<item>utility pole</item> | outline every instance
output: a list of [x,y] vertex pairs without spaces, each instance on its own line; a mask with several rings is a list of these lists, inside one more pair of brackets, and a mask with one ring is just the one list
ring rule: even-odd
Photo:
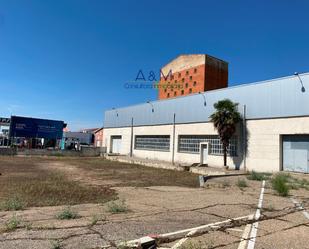
[[243,147],[242,145],[243,149],[243,157],[244,169],[246,172],[246,164],[247,148],[247,133],[246,128],[247,130],[246,123],[246,105],[244,105],[243,108]]
[[174,112],[173,119],[173,138],[172,153],[172,163],[174,166],[174,162],[175,148],[175,121],[176,115]]
[[132,116],[131,121],[131,134],[130,149],[130,157],[134,156],[133,155],[133,124],[134,120]]

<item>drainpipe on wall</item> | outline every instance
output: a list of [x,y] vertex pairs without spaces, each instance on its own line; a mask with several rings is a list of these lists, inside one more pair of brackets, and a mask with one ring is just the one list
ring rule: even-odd
[[243,108],[243,155],[244,169],[246,172],[246,156],[247,152],[246,154],[247,148],[247,142],[246,125],[246,105],[244,105]]
[[173,139],[172,154],[172,163],[174,166],[174,157],[175,151],[174,153],[175,149],[175,119],[176,115],[174,112],[173,121]]
[[133,155],[133,118],[132,116],[131,123],[131,134],[130,149],[130,157],[134,156]]

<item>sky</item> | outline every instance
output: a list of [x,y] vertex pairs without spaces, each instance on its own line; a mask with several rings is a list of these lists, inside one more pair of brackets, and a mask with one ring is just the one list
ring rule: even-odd
[[219,1],[197,0],[155,0],[97,0],[0,0],[0,117],[16,115],[62,120],[68,123],[70,130],[103,126],[104,110],[150,101],[157,99],[157,89],[129,89],[125,87],[127,83],[135,80],[140,69],[146,78],[152,70],[159,79],[159,69],[180,54],[208,54],[229,62],[229,86],[237,85],[291,75],[295,72],[309,72],[309,0],[261,0],[257,1],[247,0],[223,0]]

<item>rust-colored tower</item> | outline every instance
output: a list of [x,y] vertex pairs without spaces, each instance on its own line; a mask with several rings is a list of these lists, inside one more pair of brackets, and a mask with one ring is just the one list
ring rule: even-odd
[[228,63],[224,61],[205,54],[194,54],[190,55],[181,55],[170,62],[161,69],[162,74],[161,75],[159,85],[159,92],[158,99],[164,99],[174,97],[182,96],[194,93],[202,92],[215,89],[224,88],[228,86]]

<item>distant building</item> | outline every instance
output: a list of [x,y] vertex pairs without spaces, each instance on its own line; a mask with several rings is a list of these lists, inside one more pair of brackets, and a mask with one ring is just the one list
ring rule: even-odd
[[0,117],[0,146],[8,146],[9,138],[10,122],[10,118],[6,118]]
[[67,127],[63,121],[55,120],[44,119],[28,117],[16,116],[11,116],[10,121],[9,135],[9,139],[11,143],[19,147],[34,148],[42,148],[51,147],[58,148],[63,135],[63,128]]
[[92,133],[80,132],[64,132],[63,137],[63,142],[62,149],[76,149],[80,147],[80,145],[93,145],[94,140],[94,136]]
[[0,135],[4,136],[8,136],[9,135],[10,123],[10,118],[6,118],[0,117]]
[[228,85],[228,63],[217,58],[204,54],[194,54],[190,55],[181,55],[170,62],[161,69],[162,74],[160,78],[158,99],[164,99],[187,95],[227,87]]
[[84,129],[80,130],[80,132],[85,133],[89,133],[94,134],[94,132],[99,128],[87,128],[89,129]]
[[98,129],[94,132],[94,134],[95,138],[93,139],[95,140],[94,145],[97,147],[102,147],[103,145],[103,127]]
[[0,135],[3,136],[8,136],[9,134],[9,126],[4,125],[0,125]]

